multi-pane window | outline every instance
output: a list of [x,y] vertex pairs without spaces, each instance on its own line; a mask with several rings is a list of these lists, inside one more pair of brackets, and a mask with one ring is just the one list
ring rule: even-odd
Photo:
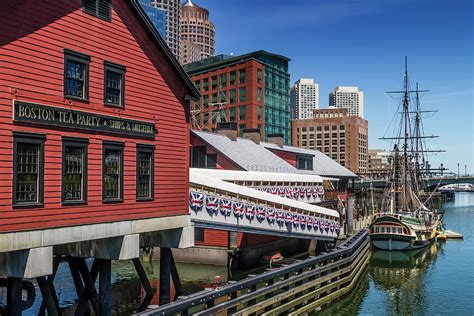
[[246,82],[246,69],[240,69],[239,72],[239,83],[243,84],[244,83]]
[[241,87],[240,89],[239,87],[239,101],[242,102],[246,101],[246,89],[245,87]]
[[89,67],[90,57],[79,53],[68,50],[64,50],[64,96],[70,98],[74,98],[84,100],[88,100],[89,88]]
[[196,80],[198,81],[195,81],[195,86],[198,91],[200,91],[200,80]]
[[203,81],[203,91],[205,92],[209,90],[209,80],[208,78],[204,78]]
[[258,102],[261,102],[262,100],[262,88],[258,87],[257,90],[257,98]]
[[230,104],[234,104],[236,101],[236,91],[235,89],[231,89],[229,95],[229,102]]
[[87,140],[67,138],[63,137],[62,182],[62,200],[64,204],[83,203],[87,201],[87,196],[86,192],[87,186]]
[[136,192],[137,200],[153,200],[154,160],[154,146],[137,145],[136,170]]
[[226,87],[226,74],[224,73],[225,74],[221,74],[220,77],[220,86],[222,87]]
[[105,104],[123,107],[124,106],[125,84],[125,67],[107,62],[104,62],[104,70],[105,74],[104,87],[104,100]]
[[124,147],[122,143],[108,142],[103,142],[103,202],[109,202],[122,201],[123,197],[123,149]]
[[229,118],[230,122],[235,122],[236,118],[236,109],[237,108],[233,107],[229,109]]
[[212,76],[211,81],[211,89],[216,89],[217,87],[217,76]]
[[313,170],[313,157],[309,156],[300,156],[298,157],[297,158],[297,169],[304,170]]
[[236,78],[236,73],[235,71],[231,71],[230,74],[230,78],[229,83],[231,86],[235,84]]
[[239,116],[240,120],[245,120],[246,118],[246,106],[239,106]]
[[258,84],[261,84],[262,82],[262,76],[263,78],[262,74],[262,70],[260,69],[258,69],[257,72],[257,80]]
[[44,144],[45,136],[41,135],[21,133],[14,133],[14,142],[13,185],[13,206],[20,206],[41,205],[43,202],[43,176]]
[[214,154],[207,154],[207,150],[205,146],[192,146],[191,149],[191,159],[190,163],[192,168],[216,168],[217,162],[217,156]]

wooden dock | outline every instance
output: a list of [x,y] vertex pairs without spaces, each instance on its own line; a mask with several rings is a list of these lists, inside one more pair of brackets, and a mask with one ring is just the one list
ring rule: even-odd
[[238,282],[231,282],[222,288],[205,290],[185,297],[180,297],[177,301],[137,314],[142,316],[161,315],[293,315],[311,312],[347,293],[355,284],[369,262],[370,244],[367,230],[360,230],[332,251],[327,253],[305,259],[286,266],[257,275],[253,275]]

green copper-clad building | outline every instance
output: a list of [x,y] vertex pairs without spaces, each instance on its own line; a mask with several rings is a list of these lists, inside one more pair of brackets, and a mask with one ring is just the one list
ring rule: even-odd
[[289,58],[261,50],[239,56],[219,55],[184,65],[185,69],[201,93],[201,101],[195,104],[194,112],[193,128],[212,131],[216,128],[218,119],[222,120],[225,114],[227,121],[235,121],[240,134],[245,129],[260,129],[262,133],[262,139],[266,139],[270,134],[283,134],[286,145],[291,143],[290,111],[290,76],[288,69]]

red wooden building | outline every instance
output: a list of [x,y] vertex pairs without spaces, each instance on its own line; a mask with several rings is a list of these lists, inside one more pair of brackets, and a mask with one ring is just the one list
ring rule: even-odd
[[189,100],[198,98],[199,94],[141,8],[136,0],[73,0],[55,1],[9,0],[0,3],[0,233],[68,226],[171,216],[188,214],[189,118]]

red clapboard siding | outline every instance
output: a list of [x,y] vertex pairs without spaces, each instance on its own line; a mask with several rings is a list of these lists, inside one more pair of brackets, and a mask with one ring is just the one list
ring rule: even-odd
[[199,246],[199,245],[203,246],[220,247],[228,248],[229,242],[229,232],[225,231],[208,229],[204,229],[204,242],[196,242],[195,244]]
[[[186,89],[159,47],[155,43],[124,0],[113,0],[112,22],[108,22],[85,13],[81,10],[82,0],[43,1],[40,6],[35,0],[10,0],[7,5],[0,4],[0,43],[1,47],[0,62],[0,232],[27,230],[105,222],[187,214],[189,150],[189,127],[186,117],[188,108],[184,101]],[[158,133],[154,139],[149,139],[64,128],[19,123],[12,120],[13,100],[29,102],[144,121],[155,124]],[[13,131],[45,134],[44,208],[12,208]],[[88,151],[88,205],[74,206],[61,206],[61,192],[62,136],[85,138],[89,140]],[[124,203],[102,204],[102,141],[119,141],[124,143]],[[89,101],[83,102],[63,98],[64,49],[69,49],[90,56],[89,86]],[[136,144],[155,144],[155,175],[154,202],[137,202],[135,189],[136,179]],[[125,87],[125,109],[104,106],[103,100],[104,60],[126,66]]]

